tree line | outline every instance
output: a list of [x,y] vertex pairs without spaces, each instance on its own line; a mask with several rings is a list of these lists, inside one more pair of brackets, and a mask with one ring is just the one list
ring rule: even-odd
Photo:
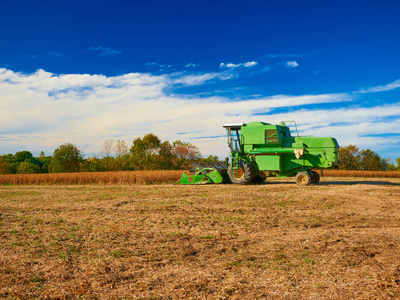
[[[195,145],[178,140],[173,142],[161,141],[155,134],[150,134],[134,139],[130,147],[123,141],[106,140],[100,146],[100,153],[84,160],[83,150],[74,144],[68,143],[59,146],[54,152],[52,156],[46,156],[42,151],[39,157],[34,157],[30,151],[21,151],[14,154],[8,154],[0,156],[0,174],[58,173],[67,172],[91,172],[114,171],[145,170],[174,170],[191,169],[194,162],[203,162],[218,161],[218,157],[212,156],[203,159],[199,150]],[[396,159],[397,166],[390,160],[382,158],[375,152],[369,149],[360,149],[354,144],[340,148],[340,161],[339,169],[345,170],[386,171],[400,171],[400,157]]]
[[352,170],[375,171],[400,171],[400,157],[396,159],[397,166],[389,159],[382,158],[375,152],[369,149],[360,149],[355,145],[348,145],[340,148],[340,160],[339,169],[344,170]]
[[71,143],[66,143],[55,149],[52,156],[46,156],[42,151],[39,157],[34,157],[30,151],[21,151],[14,154],[8,154],[0,156],[0,174],[20,174],[43,173],[86,172],[119,171],[142,170],[154,170],[158,169],[169,170],[175,170],[188,169],[192,167],[193,162],[212,161],[218,161],[218,157],[214,156],[210,156],[206,158],[202,158],[199,150],[195,145],[178,140],[173,142],[166,141],[162,141],[155,135],[150,133],[142,137],[136,138],[129,147],[125,141],[117,140],[119,141],[110,140],[104,141],[100,146],[100,153],[86,159],[84,157],[83,149]]

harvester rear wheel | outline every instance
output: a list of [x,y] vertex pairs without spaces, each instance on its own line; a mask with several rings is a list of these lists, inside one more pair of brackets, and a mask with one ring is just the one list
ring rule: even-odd
[[311,179],[311,184],[318,184],[320,180],[320,176],[318,172],[314,171],[311,171],[312,178]]
[[296,175],[296,183],[300,185],[309,185],[311,183],[312,179],[310,173],[306,172],[301,172]]
[[233,169],[231,164],[230,166],[229,164],[227,172],[233,184],[249,184],[251,183],[254,176],[254,172],[250,164],[245,161],[241,160],[239,162],[239,167],[238,169],[234,168]]

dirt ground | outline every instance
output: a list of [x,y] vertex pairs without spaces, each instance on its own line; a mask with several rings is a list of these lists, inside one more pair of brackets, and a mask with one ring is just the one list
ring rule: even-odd
[[400,298],[400,179],[324,178],[319,185],[303,187],[295,185],[293,181],[273,180],[261,185],[242,186],[228,185],[176,186],[170,185],[102,185],[0,186],[0,298],[11,299],[263,299],[375,299]]

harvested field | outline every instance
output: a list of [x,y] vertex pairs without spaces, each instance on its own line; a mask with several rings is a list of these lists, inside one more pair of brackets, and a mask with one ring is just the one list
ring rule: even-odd
[[262,185],[241,186],[229,185],[174,186],[170,185],[31,185],[0,186],[0,298],[11,299],[260,299],[381,299],[400,298],[400,179],[323,178],[320,185],[303,187],[295,185],[293,181],[275,180]]

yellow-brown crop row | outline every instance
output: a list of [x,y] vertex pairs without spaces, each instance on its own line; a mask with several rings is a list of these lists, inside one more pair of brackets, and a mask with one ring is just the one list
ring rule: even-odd
[[330,177],[357,177],[388,178],[400,178],[400,172],[398,171],[368,171],[348,170],[324,170],[323,172],[325,176]]
[[[70,173],[31,174],[0,175],[0,184],[149,184],[172,183],[180,179],[183,171],[169,170],[153,170],[151,171],[130,171],[108,172],[92,172]],[[396,171],[363,171],[341,170],[324,170],[324,175],[328,177],[363,177],[386,178],[400,178],[400,172]]]
[[32,174],[24,174],[0,175],[0,184],[146,184],[173,183],[180,179],[183,171],[157,170],[151,171],[130,171],[108,172],[91,172],[69,173]]

